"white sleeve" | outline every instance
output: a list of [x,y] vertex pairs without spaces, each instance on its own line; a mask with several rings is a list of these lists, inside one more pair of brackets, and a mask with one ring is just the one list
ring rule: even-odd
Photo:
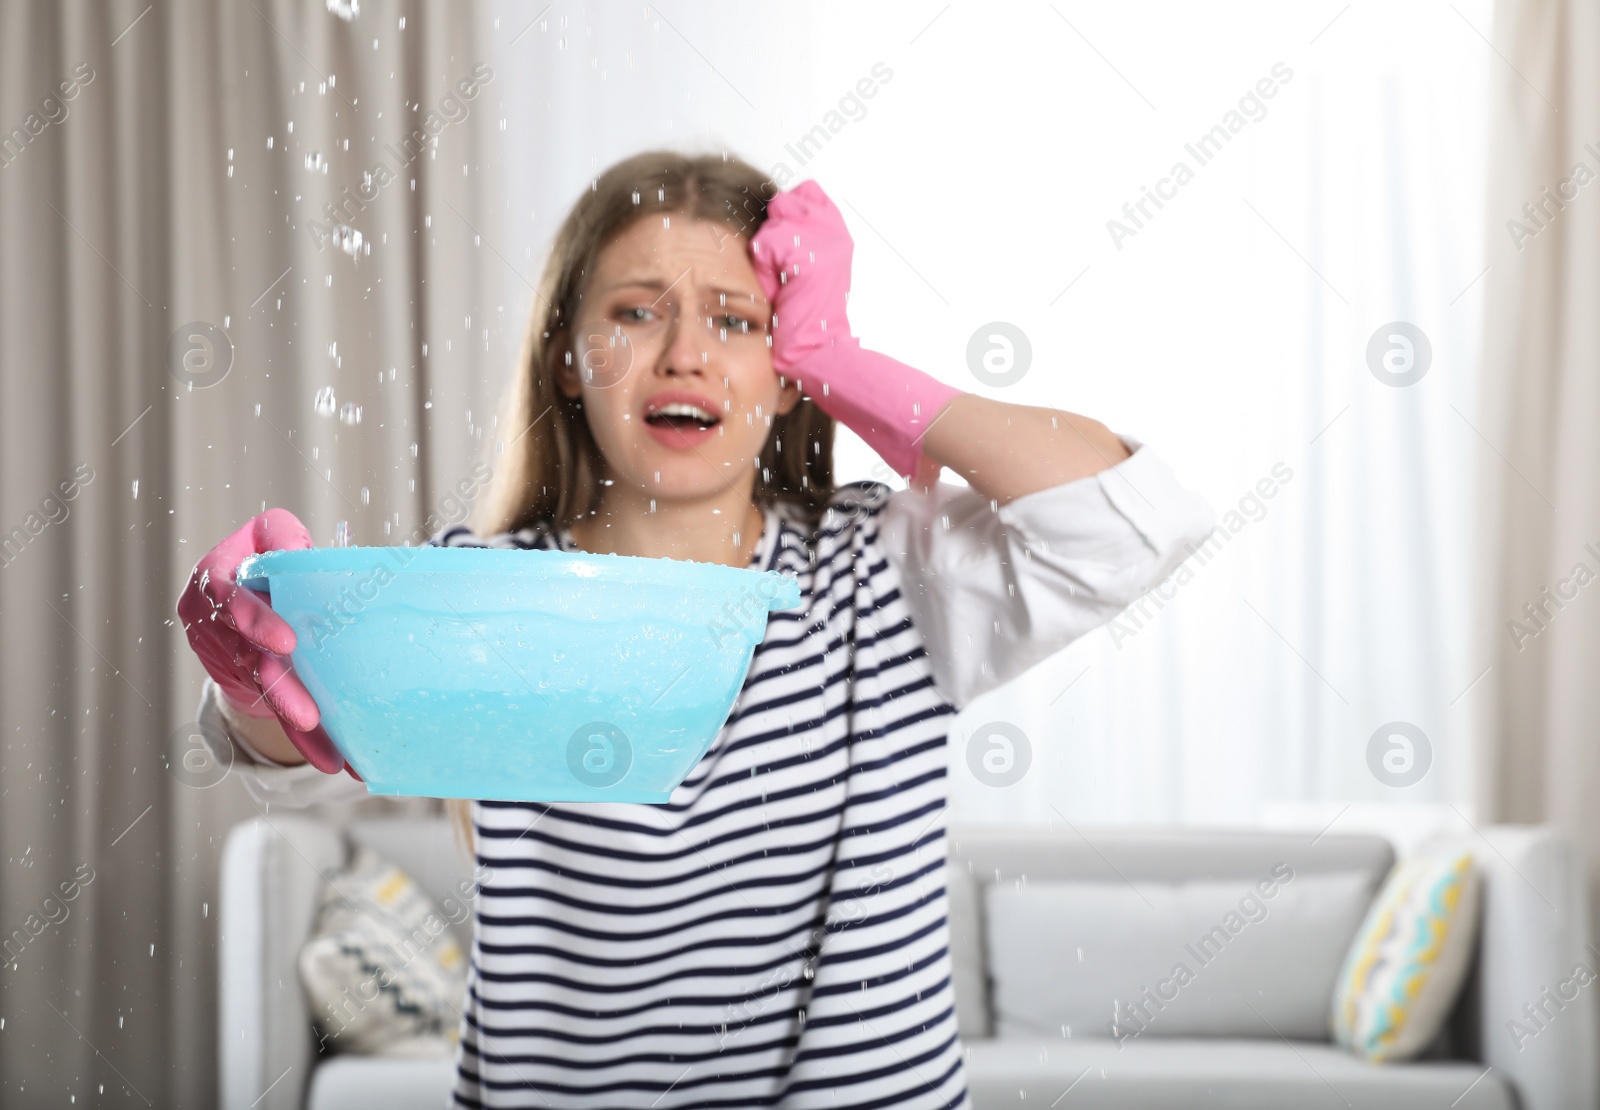
[[[231,729],[221,707],[221,690],[208,675],[203,687],[196,719],[204,742],[212,748],[214,758],[225,764],[231,759],[231,773],[239,775],[247,791],[256,802],[292,808],[302,808],[319,803],[347,801],[369,796],[365,785],[344,772],[332,775],[321,772],[309,764],[287,765],[274,762],[254,750],[241,734]],[[218,749],[231,744],[232,753]]]
[[895,490],[880,512],[880,545],[899,570],[903,592],[926,646],[937,685],[958,710],[983,693],[1002,685],[1113,617],[1188,556],[1213,526],[1214,512],[1204,499],[1182,487],[1166,464],[1134,438],[1122,437],[1132,456],[1095,475],[1022,496],[992,511],[989,499],[972,488],[939,483],[926,493],[913,489]]

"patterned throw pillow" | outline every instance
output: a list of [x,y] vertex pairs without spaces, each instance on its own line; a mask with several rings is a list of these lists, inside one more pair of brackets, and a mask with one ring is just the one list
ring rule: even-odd
[[459,1037],[460,1014],[466,991],[466,962],[439,907],[402,870],[366,848],[358,848],[347,867],[329,876],[313,934],[300,953],[299,970],[321,1037],[321,1050],[410,1057],[453,1056]]
[[1373,1062],[1406,1060],[1422,1052],[1438,1036],[1464,983],[1473,952],[1479,909],[1479,878],[1468,852],[1425,854],[1397,864],[1357,932],[1336,984],[1331,1016],[1332,1036],[1339,1046]]

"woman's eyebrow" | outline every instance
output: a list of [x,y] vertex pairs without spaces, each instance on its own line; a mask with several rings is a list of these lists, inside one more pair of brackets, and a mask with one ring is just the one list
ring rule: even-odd
[[719,286],[713,286],[708,289],[712,293],[725,297],[728,303],[745,302],[761,304],[767,302],[764,294],[758,291],[732,289]]
[[658,278],[629,278],[615,281],[600,287],[597,292],[604,294],[627,288],[642,288],[659,290],[666,287],[668,283]]
[[[658,291],[670,288],[673,284],[658,278],[627,278],[606,285],[596,291],[602,295],[611,294],[622,290],[635,288]],[[754,290],[729,288],[721,286],[709,286],[706,291],[711,295],[725,297],[729,304],[740,303],[765,304],[766,299],[763,293]]]

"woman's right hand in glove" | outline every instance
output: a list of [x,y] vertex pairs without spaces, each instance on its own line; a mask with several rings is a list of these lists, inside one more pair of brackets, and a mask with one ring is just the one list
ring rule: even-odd
[[297,643],[293,630],[260,594],[235,582],[236,567],[251,554],[313,547],[309,531],[292,513],[278,507],[259,514],[217,545],[197,563],[176,608],[192,648],[236,711],[256,719],[275,717],[292,744],[316,768],[331,775],[347,769],[345,761],[321,725],[318,706],[292,668],[288,655]]

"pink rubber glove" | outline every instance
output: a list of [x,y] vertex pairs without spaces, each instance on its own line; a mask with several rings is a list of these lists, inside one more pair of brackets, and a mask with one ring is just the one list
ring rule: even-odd
[[262,512],[216,546],[197,563],[177,608],[192,648],[231,704],[244,714],[257,719],[276,717],[293,744],[316,769],[333,775],[344,769],[357,778],[320,724],[320,713],[315,701],[294,672],[288,656],[297,642],[294,632],[261,595],[235,582],[235,570],[249,554],[313,547],[308,529],[289,511],[275,508]]
[[766,220],[748,244],[753,266],[774,312],[772,350],[774,370],[797,382],[823,410],[855,431],[900,475],[926,477],[919,438],[949,401],[964,392],[882,354],[862,348],[851,332],[846,312],[854,245],[841,214],[816,182],[808,180],[768,202]]

